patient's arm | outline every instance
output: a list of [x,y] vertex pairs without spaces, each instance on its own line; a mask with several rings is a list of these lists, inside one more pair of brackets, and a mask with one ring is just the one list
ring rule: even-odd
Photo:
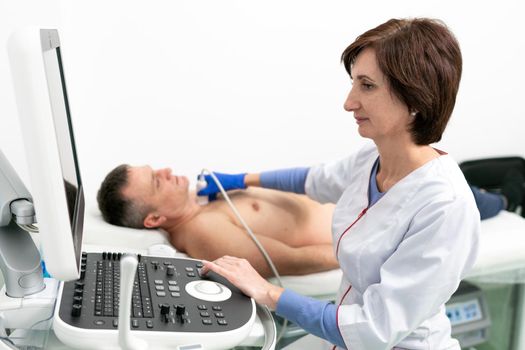
[[[225,255],[229,255],[247,259],[258,272],[264,277],[273,277],[271,270],[253,241],[246,232],[229,221],[219,217],[208,217],[205,225],[191,228],[193,232],[187,235],[186,252],[192,257],[211,261]],[[330,244],[312,245],[301,247],[292,247],[277,240],[260,234],[255,234],[273,261],[280,275],[301,275],[333,269],[339,267]]]

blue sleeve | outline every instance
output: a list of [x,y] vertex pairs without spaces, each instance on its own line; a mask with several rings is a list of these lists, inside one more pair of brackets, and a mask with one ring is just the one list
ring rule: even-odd
[[271,171],[263,172],[260,175],[260,183],[262,187],[301,194],[305,194],[305,186],[306,178],[310,169],[309,167],[302,167],[300,168],[294,168]]
[[346,350],[346,346],[338,328],[336,322],[337,306],[331,303],[303,296],[292,291],[285,289],[278,301],[276,309],[277,314],[295,323],[310,333],[327,340],[332,343]]

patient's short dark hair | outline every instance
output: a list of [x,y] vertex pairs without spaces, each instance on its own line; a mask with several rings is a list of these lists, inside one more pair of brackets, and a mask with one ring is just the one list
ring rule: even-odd
[[144,219],[148,212],[148,208],[125,197],[122,192],[124,188],[128,183],[128,175],[129,165],[123,164],[118,166],[107,175],[102,183],[97,195],[97,200],[99,208],[105,221],[111,224],[121,226],[135,228],[144,228]]

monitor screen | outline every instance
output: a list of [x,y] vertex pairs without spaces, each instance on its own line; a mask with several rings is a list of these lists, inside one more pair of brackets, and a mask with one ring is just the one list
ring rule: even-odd
[[[78,257],[81,252],[81,246],[83,230],[84,206],[84,201],[81,178],[80,174],[70,111],[59,43],[57,34],[56,40],[43,40],[42,45],[45,71],[49,90],[50,100],[62,175],[63,179],[72,237],[75,249],[75,255]],[[42,30],[43,38],[49,38],[49,34],[47,30]]]

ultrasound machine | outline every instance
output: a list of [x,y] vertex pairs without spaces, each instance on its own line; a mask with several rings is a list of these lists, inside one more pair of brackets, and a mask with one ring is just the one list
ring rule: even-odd
[[[4,155],[0,151],[0,261],[5,283],[0,295],[0,348],[14,348],[15,343],[4,329],[19,329],[33,330],[45,328],[45,320],[53,320],[53,331],[60,342],[71,348],[88,349],[227,349],[244,344],[255,328],[263,329],[263,349],[273,349],[275,345],[275,326],[269,312],[217,274],[200,275],[201,261],[192,259],[163,256],[132,255],[119,251],[83,252],[84,196],[64,75],[58,31],[45,29],[29,28],[12,34],[8,44],[8,51],[31,183],[31,194],[25,187]],[[41,259],[43,259],[52,278],[43,278]],[[37,236],[42,249],[37,249],[29,232]]]

